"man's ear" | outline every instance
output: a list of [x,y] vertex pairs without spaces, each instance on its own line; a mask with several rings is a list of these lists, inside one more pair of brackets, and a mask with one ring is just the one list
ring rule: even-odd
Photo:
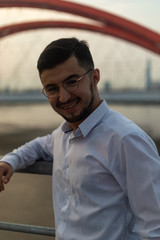
[[98,83],[100,79],[100,73],[99,69],[95,68],[97,69],[94,69],[92,73],[93,75],[92,74],[93,80],[93,84],[96,86]]

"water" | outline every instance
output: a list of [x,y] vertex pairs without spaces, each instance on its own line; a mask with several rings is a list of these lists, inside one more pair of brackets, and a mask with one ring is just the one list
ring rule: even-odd
[[[15,173],[10,182],[6,187],[6,191],[0,194],[0,221],[5,221],[28,224],[42,225],[52,227],[54,227],[54,220],[52,207],[51,176],[36,175]],[[47,103],[45,104],[20,104],[0,105],[0,155],[4,154],[16,147],[37,136],[44,135],[50,132],[64,120],[55,113]],[[133,105],[126,106],[122,105],[112,105],[109,106],[115,110],[120,112],[135,122],[147,132],[153,139],[160,139],[160,106],[144,105],[137,106]],[[49,240],[54,238],[48,237],[0,231],[0,237],[4,240],[29,240],[45,239]]]
[[[44,135],[50,132],[64,120],[54,112],[48,103],[44,103],[42,104],[20,104],[0,105],[0,151],[0,155],[4,154],[15,147],[17,147],[17,143],[20,144],[25,142],[35,137],[40,135]],[[135,122],[150,135],[154,139],[160,138],[160,105],[117,105],[109,104],[110,107],[116,111],[118,111]]]
[[62,118],[55,113],[51,108],[48,103],[44,104],[20,104],[0,105],[0,127],[1,125],[0,132],[0,155],[4,154],[16,147],[28,141],[37,136],[41,136],[51,132],[56,126],[62,122]]

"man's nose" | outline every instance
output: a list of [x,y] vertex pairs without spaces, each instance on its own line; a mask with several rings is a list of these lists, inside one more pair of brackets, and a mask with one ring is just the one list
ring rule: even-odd
[[59,95],[59,100],[62,104],[63,103],[67,102],[71,95],[69,92],[62,87],[60,87],[58,95]]

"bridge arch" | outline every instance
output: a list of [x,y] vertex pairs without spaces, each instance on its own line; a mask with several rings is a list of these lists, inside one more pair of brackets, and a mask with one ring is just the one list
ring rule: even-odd
[[136,37],[138,36],[131,35],[127,35],[123,32],[121,32],[116,29],[106,27],[102,26],[98,26],[94,25],[81,23],[77,22],[61,21],[37,21],[35,22],[31,22],[18,24],[6,26],[0,28],[0,38],[5,36],[23,31],[45,28],[71,28],[80,29],[95,32],[100,33],[122,39],[133,43],[150,50],[153,52],[158,53],[160,54],[160,49],[159,52],[153,43],[147,41],[143,41],[143,39]]
[[133,43],[150,50],[155,53],[160,54],[160,34],[133,22],[117,16],[113,14],[87,6],[80,4],[59,0],[6,0],[0,0],[0,7],[25,7],[46,9],[60,11],[77,15],[83,17],[88,18],[95,21],[95,24],[86,24],[79,22],[49,21],[40,21],[28,23],[24,23],[6,26],[0,28],[0,37],[2,37],[18,32],[32,29],[43,28],[74,28],[87,30],[101,33],[113,36]]

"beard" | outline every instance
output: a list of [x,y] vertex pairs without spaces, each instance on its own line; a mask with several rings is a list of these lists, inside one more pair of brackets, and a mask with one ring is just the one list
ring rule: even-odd
[[94,96],[92,82],[90,85],[90,93],[91,95],[90,100],[87,106],[83,108],[79,115],[75,116],[74,113],[71,117],[67,117],[62,114],[61,116],[68,122],[70,122],[70,123],[82,121],[88,117],[92,111],[93,110]]

